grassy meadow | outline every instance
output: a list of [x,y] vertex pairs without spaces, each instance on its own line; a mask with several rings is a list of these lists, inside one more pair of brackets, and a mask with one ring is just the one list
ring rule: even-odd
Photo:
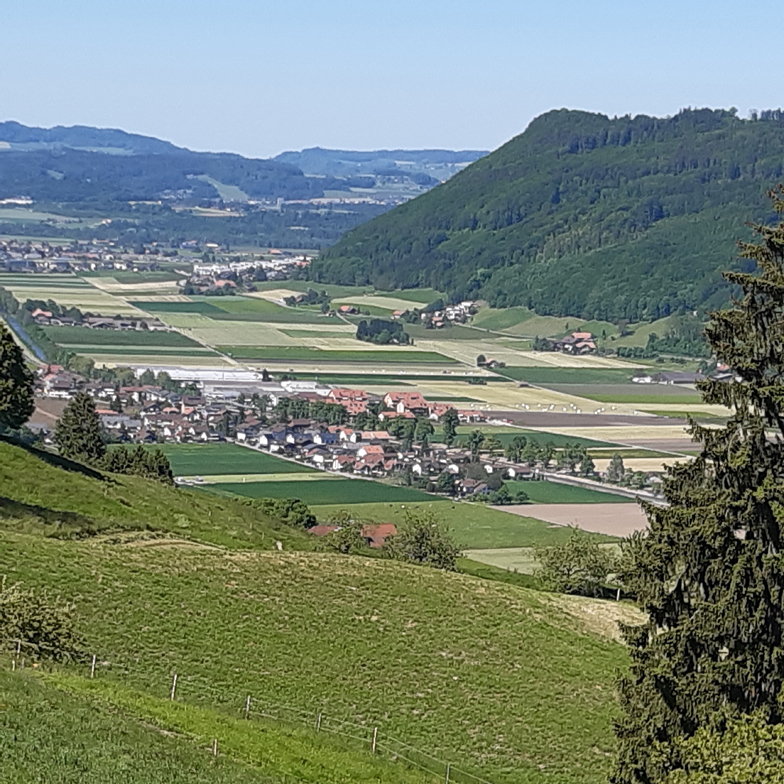
[[[146,547],[60,541],[0,533],[0,568],[10,579],[75,598],[87,647],[100,655],[99,678],[166,699],[173,671],[179,674],[178,700],[207,709],[218,707],[237,713],[250,693],[258,706],[277,704],[348,720],[397,738],[497,782],[598,784],[606,775],[613,746],[611,728],[615,671],[627,662],[623,648],[607,635],[612,623],[597,623],[604,611],[603,603],[550,595],[513,586],[374,559],[298,553],[232,553],[184,547]],[[607,613],[623,609],[607,604]]]

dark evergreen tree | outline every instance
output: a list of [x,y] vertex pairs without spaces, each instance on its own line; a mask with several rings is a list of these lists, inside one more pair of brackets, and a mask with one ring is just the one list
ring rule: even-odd
[[[618,761],[611,781],[617,784],[656,784],[683,767],[682,743],[700,730],[722,733],[730,721],[753,713],[771,726],[781,724],[784,675],[784,562],[782,555],[784,480],[784,225],[754,227],[760,242],[740,245],[742,257],[757,264],[754,273],[726,273],[725,277],[744,293],[731,308],[713,314],[705,336],[718,360],[731,366],[737,377],[730,382],[704,381],[699,384],[705,402],[733,407],[735,412],[724,428],[710,429],[692,424],[692,435],[701,445],[701,454],[692,462],[670,468],[663,484],[667,507],[646,506],[651,532],[626,541],[622,577],[628,590],[636,595],[648,619],[643,625],[623,627],[632,655],[631,672],[619,683],[623,718],[617,723]],[[784,189],[773,194],[777,214],[784,214]]]
[[447,447],[451,447],[455,442],[457,434],[457,428],[459,424],[459,416],[457,412],[454,408],[450,407],[441,417],[441,422],[443,426],[443,432],[444,442]]
[[22,350],[15,341],[10,331],[0,321],[0,426],[15,429],[20,427],[28,420],[34,409],[33,377],[26,365]]
[[79,392],[66,407],[57,423],[55,431],[55,440],[62,455],[68,458],[87,463],[96,463],[104,457],[106,451],[100,419],[96,411],[93,399],[87,393]]

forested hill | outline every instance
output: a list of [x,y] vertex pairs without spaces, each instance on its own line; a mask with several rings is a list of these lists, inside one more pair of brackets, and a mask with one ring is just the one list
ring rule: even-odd
[[319,282],[373,284],[380,288],[429,286],[461,298],[486,298],[495,307],[526,305],[543,314],[614,320],[653,320],[683,308],[702,311],[721,305],[731,293],[719,271],[737,265],[734,240],[749,236],[744,221],[767,221],[770,209],[765,192],[784,177],[784,112],[772,110],[742,121],[733,110],[685,110],[670,119],[641,116],[612,119],[600,114],[558,109],[535,119],[525,132],[428,193],[349,232],[312,266],[312,277]]

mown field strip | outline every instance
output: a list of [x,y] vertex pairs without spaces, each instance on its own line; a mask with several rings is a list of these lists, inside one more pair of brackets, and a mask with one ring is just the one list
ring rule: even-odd
[[190,477],[180,477],[186,481],[201,478],[205,484],[240,483],[248,483],[301,482],[338,480],[346,478],[338,475],[320,471],[312,473],[268,473],[246,474],[207,474],[203,476],[197,475]]

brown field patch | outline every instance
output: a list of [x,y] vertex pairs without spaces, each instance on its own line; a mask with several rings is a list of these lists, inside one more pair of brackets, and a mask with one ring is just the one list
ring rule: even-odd
[[648,525],[646,516],[638,504],[633,502],[628,504],[617,503],[561,504],[527,504],[502,507],[503,511],[537,519],[557,525],[566,526],[574,526],[586,531],[620,537],[625,537],[638,530],[645,530]]

